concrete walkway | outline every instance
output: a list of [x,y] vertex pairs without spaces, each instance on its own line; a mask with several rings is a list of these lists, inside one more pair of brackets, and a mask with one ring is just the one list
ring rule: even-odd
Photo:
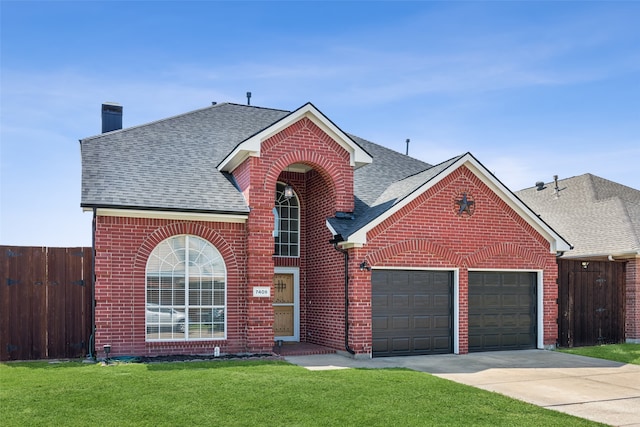
[[543,407],[614,426],[640,426],[640,366],[627,364],[544,350],[516,351],[476,353],[464,355],[443,355],[354,359],[335,354],[304,356],[290,356],[285,358],[288,362],[314,370],[356,368],[379,368],[402,367],[431,374],[446,379],[502,394]]

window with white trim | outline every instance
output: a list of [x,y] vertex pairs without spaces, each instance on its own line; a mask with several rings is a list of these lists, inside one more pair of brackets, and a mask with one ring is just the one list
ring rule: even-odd
[[179,235],[165,240],[156,246],[149,257],[146,269],[146,341],[208,340],[226,338],[226,268],[222,257],[217,249],[207,241],[199,237],[190,235]]
[[292,198],[286,198],[284,192],[286,184],[278,182],[276,187],[275,214],[275,218],[277,222],[274,227],[275,246],[274,252],[275,256],[288,257],[299,257],[300,223],[300,214],[299,201],[297,196],[294,191]]

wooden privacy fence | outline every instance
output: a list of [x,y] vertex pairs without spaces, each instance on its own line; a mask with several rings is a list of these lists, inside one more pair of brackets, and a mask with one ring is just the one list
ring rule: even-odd
[[0,350],[0,361],[82,357],[88,355],[92,318],[92,249],[87,247],[65,248],[0,246]]
[[558,260],[559,272],[559,303],[559,346],[564,347],[585,346],[625,342],[625,263],[604,261],[590,261]]

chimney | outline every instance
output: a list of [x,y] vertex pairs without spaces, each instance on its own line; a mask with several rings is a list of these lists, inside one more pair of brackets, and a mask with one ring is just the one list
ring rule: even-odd
[[106,102],[102,104],[102,133],[110,132],[116,130],[122,129],[122,125],[123,107],[119,104],[110,102]]

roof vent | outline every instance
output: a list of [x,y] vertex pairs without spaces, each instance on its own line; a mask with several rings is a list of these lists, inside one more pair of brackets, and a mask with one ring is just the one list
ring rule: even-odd
[[539,181],[535,183],[536,187],[537,187],[537,191],[541,191],[545,189],[546,187],[544,182]]
[[123,109],[122,105],[115,103],[110,102],[106,102],[102,104],[102,133],[104,133],[122,129],[122,125]]
[[556,198],[559,198],[560,194],[560,189],[558,183],[558,175],[555,175],[553,176],[554,180],[554,187],[555,185],[554,193]]
[[247,101],[247,105],[250,106],[250,104],[251,106],[250,101],[252,95],[251,92],[246,92]]

